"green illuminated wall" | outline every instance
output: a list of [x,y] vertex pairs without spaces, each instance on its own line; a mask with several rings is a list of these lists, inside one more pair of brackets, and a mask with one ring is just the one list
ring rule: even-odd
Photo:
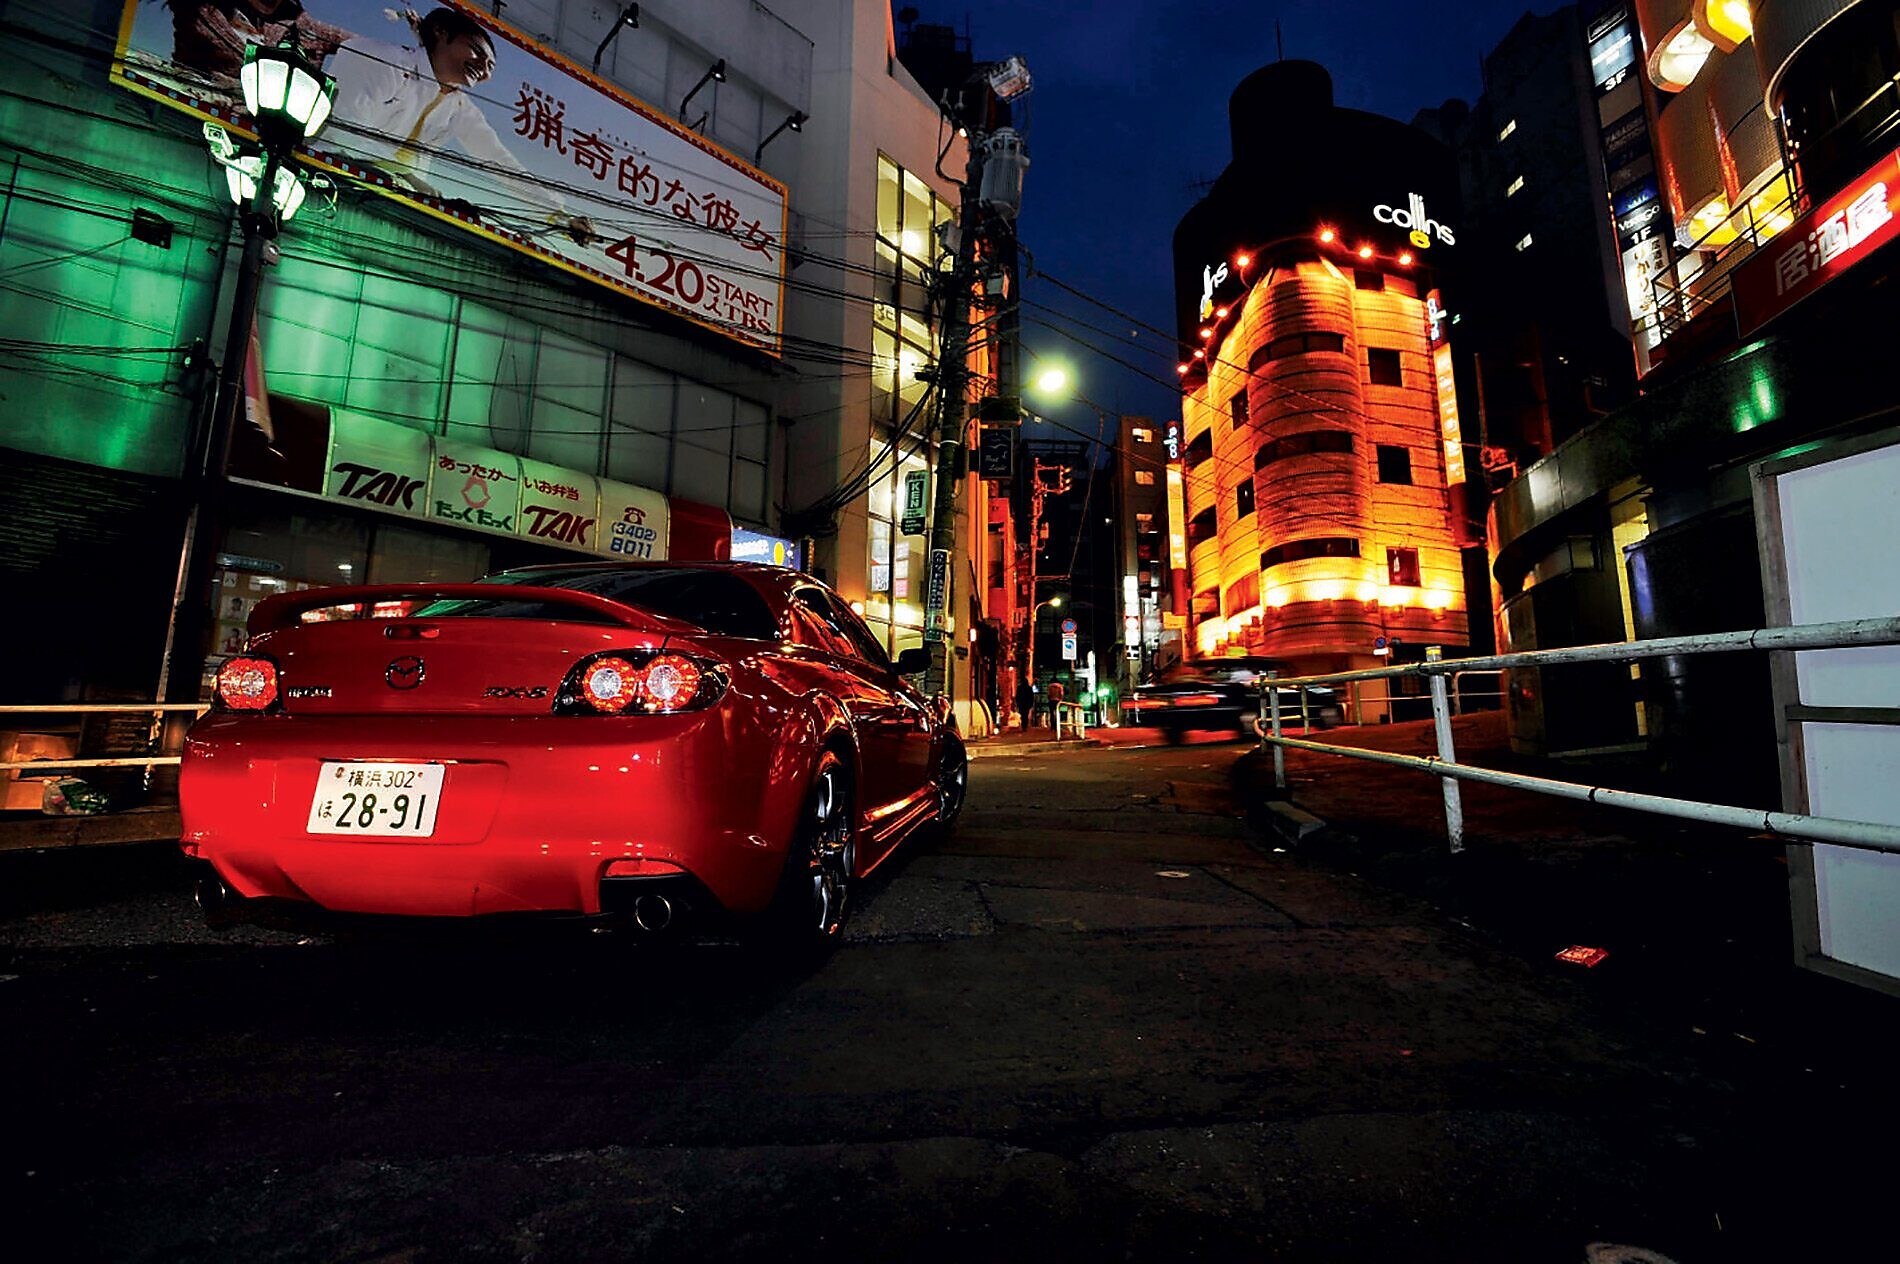
[[[222,217],[205,222],[207,177],[203,158],[118,119],[92,117],[0,94],[0,301],[5,311],[0,337],[0,445],[140,473],[175,476],[181,470],[192,405],[184,387],[184,347],[203,336],[221,259]],[[130,239],[130,219],[136,207],[151,209],[176,225],[169,250]],[[16,70],[10,57],[0,59],[0,72]]]

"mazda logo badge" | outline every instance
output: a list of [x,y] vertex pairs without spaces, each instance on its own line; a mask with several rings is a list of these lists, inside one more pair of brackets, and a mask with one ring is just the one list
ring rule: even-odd
[[402,690],[414,689],[422,683],[425,677],[425,663],[420,657],[406,656],[390,661],[385,672],[385,681],[390,688]]

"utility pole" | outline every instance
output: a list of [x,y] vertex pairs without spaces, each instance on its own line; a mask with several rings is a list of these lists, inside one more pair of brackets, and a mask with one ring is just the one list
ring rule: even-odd
[[[961,194],[954,267],[946,281],[942,349],[936,372],[937,391],[935,490],[928,562],[924,639],[931,658],[923,686],[930,695],[949,693],[952,647],[947,633],[954,594],[955,519],[957,492],[964,461],[971,299],[977,276],[978,241],[985,228],[985,213],[1013,219],[1019,204],[1022,176],[1028,162],[1018,135],[1009,127],[988,131],[995,102],[1011,100],[1029,90],[1030,74],[1019,56],[981,67],[965,84],[954,100],[946,100],[946,111],[967,137],[968,150]],[[994,149],[999,168],[988,169]]]
[[954,590],[952,560],[955,546],[955,509],[967,390],[970,292],[974,282],[976,244],[980,226],[984,147],[978,135],[970,134],[959,216],[959,238],[953,267],[946,286],[944,333],[936,378],[937,394],[935,491],[927,572],[925,641],[931,657],[923,688],[931,696],[948,692],[952,646],[947,633],[947,618]]

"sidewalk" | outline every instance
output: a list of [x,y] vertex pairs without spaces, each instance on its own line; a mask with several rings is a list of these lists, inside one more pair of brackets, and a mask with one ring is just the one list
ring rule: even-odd
[[[1794,967],[1785,840],[1477,783],[1461,782],[1466,851],[1454,857],[1448,851],[1439,778],[1389,766],[1289,749],[1286,758],[1290,803],[1320,819],[1324,828],[1299,840],[1283,827],[1273,837],[1304,857],[1428,899],[1453,916],[1533,959],[1552,962],[1556,953],[1573,945],[1604,949],[1609,955],[1591,970],[1554,961],[1553,968],[1578,971],[1594,988],[1644,1003],[1670,1020],[1719,1039],[1779,1044],[1791,1058],[1821,1047],[1867,1065],[1900,1034],[1900,1001]],[[1453,719],[1459,761],[1573,781],[1657,788],[1647,771],[1631,765],[1581,765],[1514,755],[1509,748],[1502,714],[1493,712]],[[1431,723],[1424,722],[1335,730],[1319,737],[1329,743],[1421,755],[1435,751]],[[1273,828],[1266,806],[1274,797],[1271,751],[1249,750],[1236,764],[1234,776],[1255,822]]]

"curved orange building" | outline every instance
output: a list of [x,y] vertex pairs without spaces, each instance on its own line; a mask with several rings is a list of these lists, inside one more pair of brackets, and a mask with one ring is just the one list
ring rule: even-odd
[[[1333,108],[1323,70],[1305,63],[1279,63],[1249,78],[1234,95],[1236,162],[1176,234],[1177,279],[1183,302],[1183,464],[1191,599],[1186,640],[1191,656],[1268,655],[1304,675],[1421,658],[1430,644],[1457,655],[1468,643],[1462,536],[1464,459],[1449,346],[1450,324],[1434,287],[1457,237],[1447,218],[1457,210],[1450,156],[1425,135],[1386,119]],[[1305,140],[1251,154],[1243,115],[1266,110]],[[1277,187],[1312,189],[1298,206],[1260,193],[1260,173],[1242,164],[1270,160]],[[1369,721],[1387,713],[1377,686],[1363,713]],[[1340,144],[1340,130],[1363,133],[1360,146]],[[1410,161],[1380,161],[1381,149],[1401,151]]]

